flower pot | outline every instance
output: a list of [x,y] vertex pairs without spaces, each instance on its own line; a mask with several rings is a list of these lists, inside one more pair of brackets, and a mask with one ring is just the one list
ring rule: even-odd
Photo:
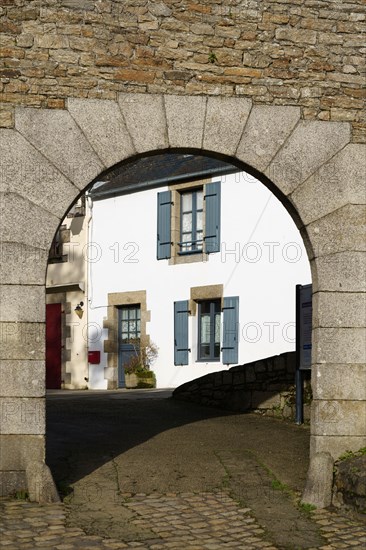
[[143,371],[129,374],[125,373],[125,380],[126,388],[130,389],[139,388],[152,388],[156,387],[156,380],[154,372],[150,371]]

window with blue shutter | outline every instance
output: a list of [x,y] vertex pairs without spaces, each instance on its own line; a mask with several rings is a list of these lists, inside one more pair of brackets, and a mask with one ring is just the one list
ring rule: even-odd
[[158,192],[157,231],[157,259],[169,259],[171,255],[171,191]]
[[239,328],[239,297],[224,297],[223,318],[223,333],[222,337],[223,341],[222,348],[222,362],[225,364],[234,364],[238,363],[238,350]]
[[215,361],[220,361],[220,351],[221,307],[221,299],[215,300],[206,300],[198,303],[198,361],[210,362]]
[[208,253],[220,252],[220,229],[221,207],[221,182],[218,181],[210,183],[206,184],[205,189],[205,217],[206,215],[204,240],[205,244],[205,252]]
[[190,350],[188,346],[188,322],[189,308],[188,310],[189,303],[188,300],[174,302],[174,365],[187,365],[189,362],[189,352]]
[[180,254],[202,252],[203,244],[203,188],[198,188],[187,192],[181,193],[180,199],[181,207],[181,225],[180,232],[181,240],[179,244]]

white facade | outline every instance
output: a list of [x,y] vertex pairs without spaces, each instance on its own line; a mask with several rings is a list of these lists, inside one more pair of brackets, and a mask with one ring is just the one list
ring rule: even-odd
[[191,299],[191,288],[223,285],[222,297],[239,296],[238,365],[295,349],[295,285],[311,283],[310,267],[302,239],[292,219],[284,207],[264,185],[243,172],[214,179],[221,180],[221,223],[220,252],[210,254],[203,261],[175,264],[168,260],[157,260],[157,193],[168,189],[168,187],[95,201],[92,207],[89,238],[88,306],[89,350],[100,350],[101,364],[89,365],[89,389],[107,389],[108,355],[105,349],[105,342],[110,336],[105,320],[109,317],[108,310],[109,294],[145,291],[148,316],[146,332],[159,349],[159,355],[152,368],[156,375],[158,387],[174,387],[208,373],[228,368],[233,365],[224,365],[221,361],[207,362],[197,361],[198,316],[196,311],[189,315],[189,365],[174,365],[174,302]]

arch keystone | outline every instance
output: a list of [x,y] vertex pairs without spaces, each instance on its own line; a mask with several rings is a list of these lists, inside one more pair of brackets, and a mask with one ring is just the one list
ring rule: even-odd
[[206,97],[202,96],[187,96],[165,95],[165,105],[168,129],[169,147],[187,147],[202,148],[205,115],[206,111]]
[[87,185],[102,171],[104,167],[100,160],[68,111],[50,109],[46,110],[30,108],[17,108],[15,114],[15,128],[71,181],[81,190]]

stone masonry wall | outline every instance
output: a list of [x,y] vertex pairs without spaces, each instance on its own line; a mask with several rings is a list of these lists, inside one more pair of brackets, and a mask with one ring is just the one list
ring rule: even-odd
[[250,97],[255,104],[301,106],[302,118],[352,122],[353,142],[365,142],[364,75],[364,44],[365,14],[361,0],[206,0],[199,2],[185,0],[148,1],[137,0],[0,0],[0,30],[2,34],[0,53],[0,126],[13,127],[13,107],[18,105],[63,109],[68,97],[116,99],[118,92],[137,91],[141,92],[233,96]]
[[353,453],[344,453],[342,457],[335,463],[334,467],[333,490],[333,496],[332,503],[337,507],[344,507],[366,515],[366,448],[362,448],[359,452]]
[[[205,405],[236,411],[251,411],[270,416],[295,419],[295,388],[294,384],[295,372],[295,352],[291,352],[268,358],[207,375],[186,383],[175,389],[173,397],[177,399],[199,403]],[[304,406],[304,419],[310,419],[310,372],[306,372],[305,391],[306,398]]]

